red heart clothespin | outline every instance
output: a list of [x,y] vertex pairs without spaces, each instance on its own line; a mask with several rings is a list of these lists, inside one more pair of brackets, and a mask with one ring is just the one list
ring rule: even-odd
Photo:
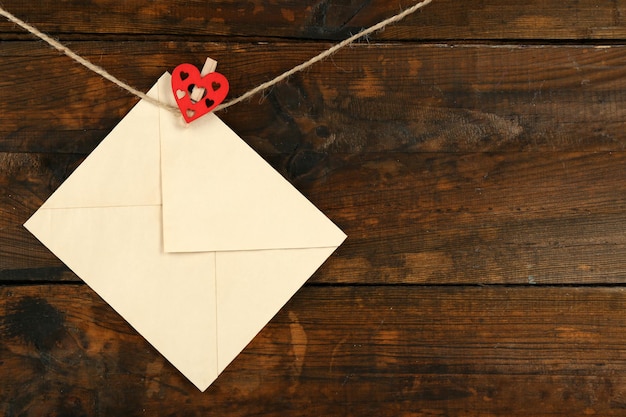
[[[229,83],[225,76],[210,69],[208,73],[203,74],[192,64],[184,63],[177,66],[172,73],[171,82],[172,90],[177,104],[185,120],[188,123],[211,111],[225,99],[229,89]],[[208,66],[209,59],[207,59],[203,73]],[[215,61],[210,60],[215,64]]]

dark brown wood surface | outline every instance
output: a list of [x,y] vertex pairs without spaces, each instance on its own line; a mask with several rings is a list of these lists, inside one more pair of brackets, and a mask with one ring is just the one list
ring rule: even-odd
[[1,328],[3,334],[0,388],[6,399],[0,410],[5,415],[136,415],[227,416],[413,415],[623,415],[626,404],[626,327],[622,313],[626,306],[626,292],[619,288],[497,287],[493,288],[425,286],[307,287],[299,292],[204,394],[199,392],[89,289],[78,285],[39,285],[22,287],[2,287]]
[[[91,290],[21,226],[135,104],[138,100],[34,39],[9,22],[0,21],[0,416],[430,416],[535,416],[626,415],[626,16],[626,1],[579,1],[435,0],[423,10],[291,78],[259,96],[221,112],[220,117],[347,233],[348,239],[205,393],[200,393]],[[185,61],[200,64],[210,54],[231,82],[231,98],[300,63],[339,40],[412,4],[408,1],[325,1],[295,4],[287,1],[38,1],[4,0],[1,5],[138,88],[146,91],[162,73]]]

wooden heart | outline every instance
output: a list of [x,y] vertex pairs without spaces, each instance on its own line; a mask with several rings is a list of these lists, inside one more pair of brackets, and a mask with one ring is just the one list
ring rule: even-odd
[[177,66],[172,73],[171,82],[172,90],[177,104],[185,120],[188,123],[211,111],[223,101],[228,93],[229,85],[225,76],[216,72],[212,72],[202,77],[198,69],[194,66],[188,63],[184,63]]

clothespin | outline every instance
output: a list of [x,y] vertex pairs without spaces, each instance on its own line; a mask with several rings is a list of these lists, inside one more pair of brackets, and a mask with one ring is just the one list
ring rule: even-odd
[[206,60],[201,72],[192,64],[184,63],[177,66],[172,73],[172,77],[171,84],[174,97],[184,119],[188,123],[210,112],[216,107],[225,99],[229,89],[229,83],[225,76],[215,71],[218,62],[208,57]]

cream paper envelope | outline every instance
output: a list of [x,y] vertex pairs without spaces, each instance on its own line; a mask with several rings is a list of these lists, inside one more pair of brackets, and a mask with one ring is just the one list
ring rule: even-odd
[[[346,238],[341,231],[212,113],[186,126],[173,114],[141,100],[75,171],[26,223],[25,227],[91,287],[192,382],[201,390],[205,390],[300,287]],[[163,101],[171,101],[170,76],[166,72],[148,94]]]

